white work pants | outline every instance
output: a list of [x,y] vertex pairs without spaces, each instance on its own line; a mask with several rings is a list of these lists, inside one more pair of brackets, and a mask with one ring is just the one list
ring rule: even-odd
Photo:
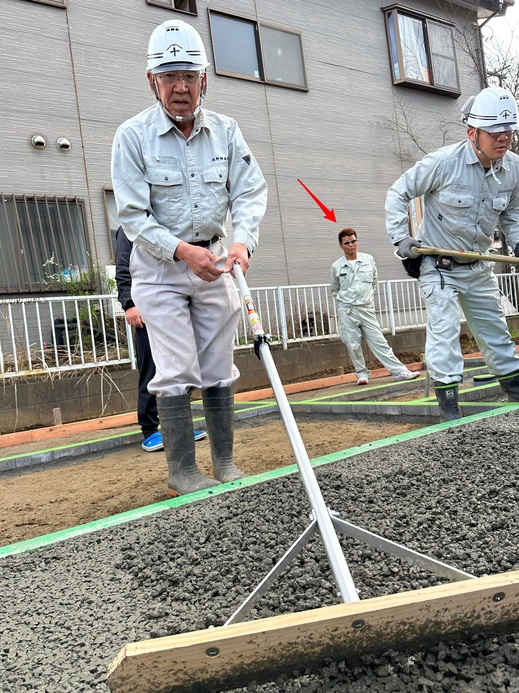
[[[462,380],[464,363],[460,343],[460,307],[491,373],[497,376],[503,376],[519,370],[519,359],[516,354],[516,347],[511,339],[501,304],[497,280],[492,271],[492,265],[483,261],[468,265],[454,264],[452,270],[439,272],[434,265],[435,259],[425,256],[421,264],[420,290],[427,309],[427,332],[425,354],[427,368],[433,380],[443,383],[456,383]],[[442,275],[444,283],[443,289],[441,283]]]
[[[240,312],[240,300],[233,278],[227,273],[213,282],[206,282],[196,276],[183,261],[168,262],[159,260],[138,245],[134,243],[130,264],[132,279],[132,298],[147,327],[156,373],[148,386],[149,393],[159,396],[179,396],[190,392],[195,388],[223,387],[232,385],[240,375],[233,362],[234,339]],[[222,243],[218,242],[209,247],[211,251],[222,258],[218,266],[223,267],[227,253]]]
[[370,372],[366,367],[362,346],[362,338],[364,338],[367,345],[374,355],[393,376],[399,374],[407,367],[397,359],[383,334],[372,306],[352,306],[338,301],[339,332],[341,339],[345,344],[356,374],[357,378],[369,378]]

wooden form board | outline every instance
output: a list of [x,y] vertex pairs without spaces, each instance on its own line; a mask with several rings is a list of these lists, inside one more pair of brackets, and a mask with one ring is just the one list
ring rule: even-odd
[[[137,414],[133,412],[113,416],[65,424],[58,426],[54,426],[35,429],[8,434],[0,435],[0,448],[31,442],[38,442],[49,439],[59,439],[59,437],[77,433],[82,433],[91,431],[104,430],[116,427],[120,427],[137,423]],[[62,444],[66,444],[65,440]]]
[[463,633],[508,630],[519,626],[519,571],[514,571],[346,604],[342,604],[308,611],[127,644],[109,666],[108,683],[113,693],[166,693],[195,691],[199,693],[246,685],[254,680],[269,680],[292,668],[305,667],[329,657],[348,657],[364,651],[403,647],[416,642],[434,642]]

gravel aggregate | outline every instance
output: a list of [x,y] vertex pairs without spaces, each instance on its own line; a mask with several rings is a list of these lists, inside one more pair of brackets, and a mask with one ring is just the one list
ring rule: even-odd
[[[107,666],[125,643],[222,625],[308,524],[309,504],[296,474],[62,542],[38,551],[0,558],[0,693],[108,693]],[[517,515],[519,492],[518,413],[507,413],[387,446],[315,470],[327,505],[349,521],[478,576],[519,569],[519,533]],[[426,692],[485,693],[519,693],[519,620],[516,632],[502,635],[474,635],[467,639],[361,656],[354,662],[334,660],[313,669],[300,668],[266,683],[250,682],[246,688],[234,689],[236,693],[340,691],[347,693]],[[336,588],[320,538],[315,537],[252,611],[249,618],[259,618],[337,604]],[[343,536],[340,540],[361,599],[439,584],[441,578]]]

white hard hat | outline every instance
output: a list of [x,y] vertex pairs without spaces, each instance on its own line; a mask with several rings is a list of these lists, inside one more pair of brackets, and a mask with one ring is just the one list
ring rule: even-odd
[[148,46],[147,72],[154,74],[176,70],[205,70],[209,64],[201,37],[191,25],[181,20],[167,20],[161,24],[152,32]]
[[518,130],[517,115],[517,102],[510,91],[501,87],[490,87],[484,89],[476,96],[471,96],[461,109],[463,122],[470,126],[484,130],[491,133],[496,132]]

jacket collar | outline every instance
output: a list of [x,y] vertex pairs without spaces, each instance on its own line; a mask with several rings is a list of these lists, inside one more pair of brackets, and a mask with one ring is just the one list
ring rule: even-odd
[[[177,130],[175,123],[169,118],[164,109],[158,101],[156,107],[156,122],[158,135],[161,136],[166,134],[173,129]],[[193,131],[205,128],[210,131],[211,129],[203,109],[201,109],[195,119]]]

